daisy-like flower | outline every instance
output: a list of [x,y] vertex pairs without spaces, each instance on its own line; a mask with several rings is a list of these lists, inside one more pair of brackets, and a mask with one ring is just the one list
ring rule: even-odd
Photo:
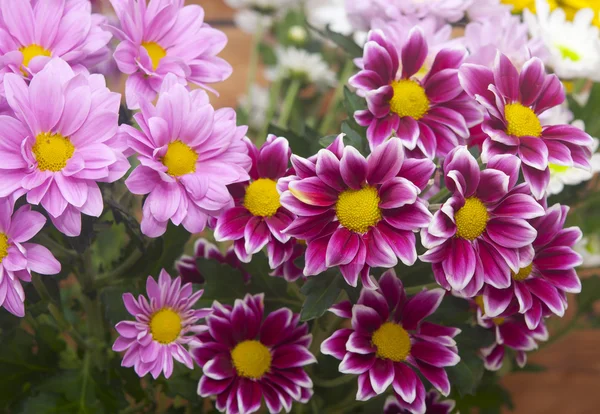
[[584,237],[574,246],[574,250],[581,255],[582,259],[581,267],[596,267],[600,266],[600,237],[596,234]]
[[576,227],[563,228],[569,208],[557,204],[546,210],[546,215],[529,221],[537,231],[537,236],[531,246],[526,246],[519,251],[519,272],[511,272],[510,278],[505,278],[502,284],[509,287],[502,289],[488,285],[483,290],[483,299],[488,317],[495,317],[505,312],[511,303],[515,301],[518,303],[518,312],[524,314],[526,323],[530,329],[536,328],[543,317],[553,313],[559,317],[563,317],[567,306],[566,293],[581,293],[581,283],[574,268],[582,263],[582,257],[573,250],[574,245],[582,238],[581,230]]
[[561,79],[591,78],[596,81],[600,80],[598,69],[600,65],[600,42],[599,29],[591,24],[595,13],[590,9],[582,9],[575,14],[573,21],[567,21],[564,9],[558,8],[551,12],[548,3],[544,0],[537,0],[537,11],[535,15],[526,10],[524,14],[525,21],[529,27],[532,37],[542,40],[549,51],[549,58],[547,63]]
[[469,20],[474,21],[483,21],[495,16],[501,15],[506,11],[511,11],[511,6],[503,3],[499,0],[478,0],[473,2],[472,2],[471,6],[467,8],[466,13],[465,13]]
[[367,127],[367,136],[371,149],[376,148],[395,133],[402,141],[403,145],[412,150],[417,148],[429,158],[443,157],[453,148],[463,143],[469,132],[468,128],[480,122],[482,118],[481,113],[472,100],[464,92],[458,80],[458,68],[466,56],[466,51],[458,49],[444,49],[437,54],[427,74],[420,81],[416,76],[428,57],[428,46],[421,27],[415,27],[411,31],[399,54],[396,45],[380,31],[376,30],[371,31],[364,49],[363,69],[348,81],[366,97],[368,109],[355,112],[355,119],[361,125]]
[[425,413],[425,402],[426,394],[423,384],[416,371],[421,373],[437,389],[446,397],[450,391],[450,383],[444,368],[455,365],[460,361],[454,338],[461,330],[422,321],[436,311],[443,299],[445,292],[441,289],[423,291],[408,300],[402,283],[396,276],[393,270],[388,270],[381,276],[377,290],[363,289],[357,304],[345,301],[333,306],[330,311],[343,318],[351,319],[351,328],[339,329],[321,344],[321,352],[341,360],[339,371],[345,374],[359,374],[357,400],[365,401],[385,392],[390,385],[403,408],[413,413]]
[[198,394],[202,397],[216,396],[216,407],[219,411],[231,414],[249,414],[260,410],[263,397],[269,413],[279,413],[283,408],[288,413],[294,400],[305,404],[312,395],[312,381],[302,367],[316,362],[316,358],[307,350],[313,338],[306,323],[299,323],[300,317],[284,307],[264,317],[263,294],[252,296],[247,294],[243,300],[237,299],[233,307],[229,305],[213,304],[213,312],[206,320],[209,330],[198,335],[199,344],[191,351],[195,361],[202,367],[203,373],[198,386]]
[[391,0],[386,2],[387,6],[386,13],[392,21],[398,17],[404,15],[414,16],[420,19],[429,16],[434,16],[436,19],[449,22],[456,22],[462,19],[466,10],[474,3],[474,0],[430,0],[426,1],[420,0]]
[[546,74],[543,63],[537,58],[533,58],[525,63],[520,73],[507,56],[498,52],[493,69],[479,65],[465,64],[460,68],[459,75],[460,81],[467,93],[476,99],[488,113],[481,128],[488,136],[483,144],[482,159],[485,163],[497,154],[514,154],[522,160],[521,167],[525,180],[530,186],[532,192],[537,199],[543,198],[550,177],[549,163],[569,167],[574,166],[589,169],[590,163],[592,139],[587,133],[569,125],[542,125],[538,116],[545,111],[562,103],[565,98],[564,88],[557,76]]
[[297,175],[280,181],[281,197],[281,204],[297,216],[285,233],[307,242],[306,260],[304,272],[306,276],[319,274],[328,268],[338,266],[348,284],[356,287],[360,273],[364,286],[373,286],[368,267],[394,268],[399,259],[406,265],[414,264],[416,257],[414,232],[428,225],[432,217],[426,203],[419,195],[426,185],[436,166],[429,159],[406,159],[400,139],[392,138],[376,148],[366,159],[352,146],[343,147],[341,135],[330,149],[321,149],[314,162],[293,156],[292,161]]
[[244,96],[239,99],[239,104],[244,110],[248,117],[249,126],[259,131],[264,126],[270,101],[269,92],[267,88],[254,83],[251,85],[249,94]]
[[[436,390],[432,390],[427,393],[425,400],[425,405],[426,407],[425,412],[428,414],[451,414],[454,410],[456,403],[454,400],[444,399],[445,400],[440,399],[440,395]],[[383,412],[385,414],[410,414],[409,410],[405,409],[405,403],[392,395],[386,399]]]
[[229,108],[214,110],[204,90],[189,91],[182,85],[178,84],[175,75],[169,74],[165,79],[156,107],[144,101],[141,111],[133,116],[141,130],[123,124],[123,130],[128,136],[129,146],[138,153],[139,164],[125,182],[130,191],[135,194],[150,194],[144,202],[141,229],[148,237],[158,237],[164,233],[169,219],[176,225],[182,224],[191,233],[199,233],[205,228],[208,218],[216,216],[234,203],[226,185],[247,181],[251,162],[243,139],[248,127],[237,127],[235,111]]
[[46,275],[52,275],[60,272],[61,266],[48,249],[40,245],[27,242],[41,230],[46,222],[45,217],[41,214],[31,210],[31,205],[23,205],[13,215],[13,198],[0,198],[0,306],[17,316],[21,317],[25,316],[24,304],[25,294],[21,282],[31,282],[31,271]]
[[320,86],[330,86],[335,85],[337,81],[335,73],[330,69],[320,53],[311,53],[303,49],[299,49],[292,47],[278,47],[275,51],[277,59],[277,65],[266,70],[266,76],[268,80],[273,81],[280,79],[297,79],[305,83],[314,83]]
[[234,16],[234,21],[239,28],[248,33],[254,33],[258,31],[264,31],[273,25],[274,21],[284,15],[287,10],[294,6],[295,0],[225,0],[225,3],[232,8],[237,9],[237,13]]
[[421,231],[422,244],[429,249],[420,259],[431,263],[437,283],[448,290],[453,289],[464,296],[471,297],[477,294],[485,283],[500,289],[510,286],[510,271],[519,272],[520,266],[518,251],[535,241],[536,231],[526,220],[544,215],[544,208],[530,195],[526,183],[515,187],[519,174],[519,160],[511,155],[498,156],[492,159],[485,170],[481,171],[476,160],[465,147],[458,147],[448,155],[444,163],[445,182],[452,195],[435,214],[428,228]]
[[120,24],[120,28],[111,28],[121,42],[114,53],[114,57],[120,70],[128,76],[125,87],[127,104],[130,109],[140,108],[140,101],[154,101],[167,74],[175,74],[178,82],[184,84],[189,82],[210,90],[208,84],[223,81],[231,75],[232,68],[226,61],[216,56],[224,49],[227,42],[226,34],[204,23],[204,10],[198,5],[184,6],[184,0],[159,1],[153,0],[147,4],[147,0],[130,1],[126,0],[111,0]]
[[379,19],[389,21],[389,17],[387,16],[386,9],[389,5],[389,2],[382,0],[344,0],[346,13],[351,24],[357,30],[364,31],[368,31],[372,29],[372,24],[374,20]]
[[103,208],[103,200],[97,182],[113,182],[122,177],[129,168],[129,162],[120,151],[123,146],[117,132],[120,94],[109,92],[101,75],[76,74],[67,63],[60,59],[52,59],[41,71],[34,75],[29,86],[20,75],[6,74],[4,79],[7,101],[14,114],[0,117],[0,157],[3,161],[1,172],[0,197],[5,197],[15,192],[27,191],[27,201],[31,204],[41,204],[49,214],[53,223],[60,231],[69,236],[78,236],[81,230],[81,213],[99,218]]
[[194,336],[205,331],[208,327],[197,324],[198,320],[204,318],[211,313],[211,309],[194,309],[193,307],[203,294],[203,289],[193,293],[191,282],[181,286],[181,280],[178,276],[174,281],[164,269],[160,272],[158,282],[149,275],[146,285],[147,297],[139,295],[137,301],[131,293],[123,294],[124,305],[129,313],[135,317],[136,321],[121,321],[114,327],[120,336],[116,340],[112,348],[116,352],[126,351],[121,365],[125,367],[134,367],[135,372],[141,377],[149,373],[156,379],[162,373],[169,379],[173,370],[173,359],[193,370],[193,361],[189,351],[184,347],[198,342]]
[[287,261],[292,252],[292,248],[284,249],[284,244],[290,240],[290,235],[282,233],[293,221],[294,215],[281,204],[280,195],[277,189],[277,180],[286,174],[291,153],[287,139],[270,135],[259,151],[249,139],[244,140],[248,148],[248,152],[253,161],[250,173],[251,182],[229,188],[234,197],[235,206],[223,212],[217,219],[215,230],[215,240],[220,241],[234,240],[234,250],[241,261],[248,263],[253,255],[266,246],[271,270]]

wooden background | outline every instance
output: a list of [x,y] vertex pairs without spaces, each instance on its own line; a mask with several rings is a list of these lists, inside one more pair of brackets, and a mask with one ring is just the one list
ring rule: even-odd
[[[600,414],[600,331],[589,331],[578,331],[567,336],[537,353],[530,353],[528,361],[547,367],[546,372],[509,374],[502,381],[512,394],[516,407],[515,414],[526,414],[548,413],[557,414]],[[237,29],[232,25],[223,23],[231,20],[233,13],[221,0],[194,0],[188,2],[202,4],[206,13],[206,20],[226,33],[230,41],[221,56],[233,66],[233,75],[226,81],[215,86],[221,95],[216,98],[212,97],[214,106],[235,106],[239,96],[244,94],[246,86],[247,68],[250,52],[251,37]]]

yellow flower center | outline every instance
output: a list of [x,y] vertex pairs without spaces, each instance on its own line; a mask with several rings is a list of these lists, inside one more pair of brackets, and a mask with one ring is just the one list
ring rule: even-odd
[[8,247],[9,247],[7,235],[1,232],[0,233],[0,264],[4,258],[8,255]]
[[[474,300],[481,310],[482,312],[482,316],[485,316],[485,308],[483,300],[483,296],[475,296]],[[492,322],[498,326],[503,324],[505,320],[505,318],[501,317],[495,317],[497,318],[492,318]]]
[[[536,13],[536,9],[535,0],[501,0],[501,3],[513,6],[512,11],[514,13],[521,13],[525,9],[529,9],[532,13]],[[557,6],[556,0],[546,0],[550,5],[551,10],[555,9]]]
[[570,168],[569,166],[565,166],[549,163],[549,168],[552,173],[557,173],[559,174],[567,172]]
[[277,190],[275,181],[267,178],[260,178],[250,184],[246,190],[244,201],[244,205],[252,215],[262,217],[270,217],[276,214],[277,210],[281,207],[280,200],[280,196]]
[[196,164],[199,155],[191,148],[180,140],[177,140],[170,143],[166,153],[162,160],[163,164],[167,167],[167,173],[172,176],[180,176],[195,172]]
[[23,66],[28,67],[29,63],[35,57],[40,56],[44,56],[51,57],[51,52],[43,47],[36,44],[30,44],[32,45],[22,47],[18,50],[23,54],[23,63],[22,61]]
[[371,186],[367,186],[359,190],[346,190],[339,195],[335,208],[338,219],[341,225],[349,230],[358,233],[366,233],[370,227],[374,226],[380,221],[382,217],[379,205],[380,199],[377,189]]
[[533,263],[521,269],[515,275],[515,273],[511,271],[512,278],[517,281],[522,281],[528,278],[532,271]]
[[38,169],[41,171],[51,171],[56,172],[62,170],[66,165],[68,161],[72,156],[75,150],[75,148],[68,137],[63,137],[61,134],[41,133],[36,136],[36,141],[32,148],[32,151],[38,164]]
[[167,54],[166,50],[156,42],[143,42],[142,45],[147,51],[152,62],[153,69],[156,70],[160,62]]
[[177,312],[167,308],[164,308],[153,314],[150,321],[150,329],[153,337],[158,343],[167,344],[172,342],[177,339],[181,331],[181,319]]
[[457,229],[456,234],[459,237],[469,240],[473,240],[481,235],[486,228],[489,217],[486,206],[484,205],[482,201],[475,197],[470,197],[465,200],[465,204],[455,214],[455,221]]
[[423,87],[415,81],[403,79],[399,81],[393,81],[391,85],[393,89],[393,96],[390,102],[390,110],[401,117],[405,117],[407,116],[417,120],[421,118],[428,112],[430,103]]
[[572,61],[577,62],[581,59],[581,56],[576,52],[569,48],[565,46],[557,45],[557,49],[559,50],[561,54],[564,59],[568,59]]
[[372,343],[377,349],[376,354],[378,358],[387,359],[397,362],[404,361],[410,353],[411,347],[409,334],[398,324],[391,322],[386,322],[378,329],[374,333],[372,337]]
[[270,369],[272,358],[270,351],[268,348],[258,341],[254,340],[247,340],[238,344],[231,352],[232,361],[238,375],[242,377],[254,379],[259,379]]
[[542,127],[540,122],[533,110],[518,103],[514,103],[505,105],[505,115],[507,122],[507,127],[506,134],[518,137],[527,136],[539,137],[542,132]]

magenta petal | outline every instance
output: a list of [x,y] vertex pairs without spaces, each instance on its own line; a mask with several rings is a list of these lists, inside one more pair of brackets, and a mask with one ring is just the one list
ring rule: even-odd
[[304,274],[307,276],[319,274],[327,269],[326,260],[326,253],[331,235],[325,236],[311,240],[307,245],[305,256],[305,265]]
[[245,207],[235,207],[225,211],[218,219],[215,231],[215,237],[216,241],[234,240],[244,237],[244,230],[248,222],[253,217]]
[[395,363],[395,377],[392,384],[395,392],[405,401],[410,404],[413,403],[416,397],[416,393],[417,383],[420,382],[413,370],[403,363]]
[[372,387],[376,394],[382,394],[392,383],[395,374],[394,365],[393,361],[386,359],[381,359],[377,358],[372,366],[369,371],[370,379]]
[[450,383],[446,371],[442,368],[436,367],[423,362],[417,362],[417,365],[420,371],[426,379],[430,381],[433,386],[444,396],[448,396],[450,392]]
[[406,79],[410,78],[420,70],[428,54],[428,46],[421,28],[417,26],[410,31],[406,42],[401,51],[402,71],[402,77]]
[[305,179],[289,182],[289,191],[299,200],[311,206],[332,206],[337,200],[338,193],[327,185],[317,177],[310,177]]
[[346,350],[353,353],[365,355],[372,354],[376,352],[376,348],[371,342],[370,337],[360,334],[356,332],[352,332],[348,339],[346,343]]
[[381,187],[379,191],[379,195],[381,200],[379,207],[384,209],[388,209],[401,207],[407,204],[412,204],[416,201],[419,191],[418,187],[416,186],[407,179],[402,177],[396,177],[386,181]]
[[352,312],[352,328],[356,331],[361,333],[370,334],[377,330],[383,322],[381,316],[373,309],[369,307],[362,305],[358,304],[353,307]]
[[392,268],[398,263],[397,258],[394,251],[388,242],[386,237],[384,237],[376,227],[373,227],[367,235],[371,236],[367,239],[366,244],[367,251],[366,262],[369,266],[375,267]]
[[552,312],[560,317],[564,316],[565,306],[556,288],[547,282],[539,279],[535,278],[527,281],[527,287],[533,295],[537,296]]
[[544,82],[545,72],[544,66],[542,62],[539,58],[535,57],[525,62],[519,76],[519,81],[520,101],[523,106],[531,106],[537,99],[542,89],[542,86]]
[[540,170],[544,170],[548,165],[548,148],[544,142],[544,141],[537,137],[531,137],[525,136],[520,138],[520,143],[518,151],[520,157],[523,163],[533,168]]
[[497,217],[492,219],[487,223],[486,232],[493,241],[501,246],[514,249],[526,246],[534,241],[537,233],[535,229],[528,223],[524,220],[520,219],[504,218]]
[[346,186],[340,172],[340,161],[331,151],[325,150],[320,150],[317,157],[316,168],[316,174],[322,181],[337,191],[343,191]]
[[273,349],[272,367],[279,369],[286,369],[300,367],[316,362],[316,358],[305,347],[298,345],[284,345]]
[[356,354],[349,352],[345,354],[345,355],[342,361],[339,366],[339,371],[346,374],[361,374],[367,372],[373,365],[377,359],[376,359],[374,354],[364,355]]
[[511,283],[511,279],[510,268],[503,256],[495,249],[493,245],[483,241],[479,242],[479,255],[484,271],[486,284],[487,283],[498,289],[504,289],[509,287]]
[[458,354],[443,346],[436,343],[428,342],[417,342],[412,345],[411,350],[411,355],[418,359],[435,367],[455,366],[460,360]]
[[247,223],[244,230],[245,246],[246,252],[249,254],[254,254],[261,250],[268,242],[270,238],[270,232],[267,225],[264,221],[262,217],[253,216]]
[[367,159],[367,181],[372,185],[381,184],[386,182],[396,176],[401,169],[404,158],[404,152],[401,143],[399,139],[392,138],[376,148]]
[[343,227],[339,227],[333,234],[327,246],[326,257],[326,263],[327,267],[330,267],[349,264],[355,257],[359,248],[360,239],[359,235]]
[[484,305],[486,316],[495,317],[499,315],[505,311],[510,303],[513,297],[513,288],[501,289],[497,289],[491,286],[486,286],[483,295]]
[[245,413],[252,413],[257,411],[260,409],[262,398],[262,392],[260,383],[246,378],[240,378],[239,387],[237,393],[237,402],[240,412]]
[[348,340],[350,335],[353,334],[353,330],[349,329],[341,329],[336,331],[328,338],[322,342],[320,349],[323,354],[330,355],[340,360],[343,359],[346,354],[346,344]]
[[475,272],[476,260],[474,249],[470,242],[461,238],[456,238],[451,241],[449,254],[442,263],[443,268],[446,273],[447,279],[452,288],[459,291],[465,288],[472,278]]
[[288,167],[288,163],[290,154],[289,142],[285,138],[279,137],[271,140],[263,145],[259,152],[257,164],[258,173],[260,177],[276,180],[285,174]]
[[418,293],[407,302],[403,311],[402,318],[402,324],[405,329],[410,330],[415,330],[423,319],[435,312],[443,300],[445,293],[443,289],[435,289],[423,291]]
[[358,388],[356,398],[359,401],[366,401],[378,395],[374,391],[372,385],[371,387],[369,372],[364,373],[359,375],[358,380]]
[[354,189],[360,189],[362,186],[367,176],[367,161],[354,147],[348,146],[344,148],[344,150],[340,164],[340,169],[341,175],[345,183],[350,187]]
[[542,170],[530,167],[529,165],[523,164],[522,167],[523,174],[526,181],[529,185],[532,193],[536,199],[541,199],[544,195],[547,187],[550,180],[550,172],[549,168]]
[[525,194],[512,194],[505,198],[493,210],[493,216],[511,217],[527,219],[532,219],[544,215],[546,210],[530,196]]

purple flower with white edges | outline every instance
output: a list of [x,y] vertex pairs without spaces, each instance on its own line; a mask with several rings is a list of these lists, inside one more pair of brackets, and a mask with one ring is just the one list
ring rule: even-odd
[[525,184],[516,185],[519,174],[519,159],[510,155],[498,156],[491,160],[483,171],[465,146],[461,146],[452,151],[444,161],[445,184],[452,195],[434,215],[429,227],[421,232],[422,245],[429,250],[419,259],[432,264],[436,281],[447,290],[452,289],[464,296],[471,297],[477,295],[485,283],[500,289],[508,288],[511,282],[510,271],[519,272],[520,251],[535,240],[537,231],[526,221],[544,215],[544,208],[529,194],[529,187]]
[[283,246],[287,249],[291,249],[291,253],[285,255],[290,257],[279,266],[273,269],[270,275],[273,276],[281,277],[290,282],[296,281],[303,276],[303,269],[294,262],[299,258],[304,256],[306,251],[306,243],[300,240],[292,239]]
[[338,266],[348,284],[356,286],[360,274],[363,285],[375,287],[369,275],[369,267],[394,268],[399,259],[408,266],[416,262],[415,232],[428,225],[432,217],[426,202],[419,196],[435,169],[433,162],[428,159],[405,158],[403,146],[398,138],[393,138],[378,146],[366,159],[352,146],[343,146],[342,135],[328,148],[320,150],[315,158],[309,160],[292,155],[292,164],[297,175],[280,179],[281,204],[297,216],[284,233],[305,241],[307,245],[304,275],[308,276],[320,274],[328,268]]
[[306,404],[312,395],[312,381],[302,367],[316,362],[316,358],[308,351],[312,338],[306,323],[300,323],[300,316],[284,307],[264,316],[264,294],[252,295],[247,294],[244,299],[237,299],[232,307],[214,301],[212,314],[205,319],[209,330],[197,336],[199,343],[192,351],[192,355],[203,371],[198,387],[198,394],[202,397],[216,396],[216,410],[230,414],[249,414],[260,410],[263,398],[269,413],[278,413],[283,409],[288,413],[294,401]]
[[321,352],[341,360],[339,372],[358,375],[358,385],[357,400],[364,401],[383,393],[391,386],[402,407],[412,413],[426,413],[426,393],[418,372],[446,397],[450,392],[450,383],[444,367],[456,365],[460,360],[454,339],[461,331],[456,328],[443,326],[423,321],[437,310],[444,297],[443,289],[425,290],[408,299],[401,281],[396,276],[394,270],[388,270],[380,277],[378,289],[363,289],[356,305],[347,300],[333,306],[330,311],[340,317],[351,319],[351,327],[338,330],[322,343]]
[[538,199],[543,198],[550,179],[549,163],[562,166],[590,169],[591,147],[594,141],[588,134],[571,125],[542,125],[539,116],[545,111],[562,103],[565,99],[564,86],[555,74],[548,75],[541,60],[534,57],[525,63],[520,73],[507,56],[498,51],[493,69],[473,64],[464,64],[459,71],[460,82],[468,94],[477,100],[487,113],[481,129],[488,135],[483,144],[482,159],[486,163],[495,156],[501,154],[511,154],[519,157],[522,162],[521,167],[526,182],[530,185],[533,195]]
[[147,297],[139,295],[137,301],[131,293],[123,293],[123,302],[128,312],[135,317],[135,321],[120,321],[115,328],[119,335],[112,347],[113,351],[119,352],[126,351],[122,361],[124,367],[134,367],[136,374],[142,377],[149,373],[156,379],[162,372],[167,379],[173,373],[173,359],[193,370],[193,361],[189,351],[185,347],[197,342],[195,335],[205,331],[207,327],[196,323],[211,313],[211,309],[194,309],[193,307],[203,294],[203,289],[193,293],[192,283],[182,285],[180,276],[174,279],[163,269],[160,273],[158,283],[149,275],[146,284]]
[[[441,399],[439,392],[432,390],[427,393],[425,401],[426,410],[424,411],[428,414],[451,414],[454,410],[456,403],[454,400],[445,399]],[[411,412],[406,408],[406,404],[401,400],[392,395],[386,399],[384,407],[383,414],[408,414]]]
[[410,31],[408,38],[399,51],[397,45],[381,31],[372,29],[364,48],[363,69],[349,80],[350,84],[358,89],[359,93],[366,97],[368,109],[356,111],[354,115],[358,124],[367,127],[367,137],[372,150],[394,135],[398,136],[406,147],[411,150],[417,148],[428,158],[443,157],[458,145],[463,144],[469,133],[469,128],[481,122],[482,114],[476,104],[463,90],[458,79],[458,69],[466,56],[466,49],[443,49],[436,55],[430,68],[423,77],[417,76],[422,69],[428,55],[428,44],[420,27],[415,27]]

